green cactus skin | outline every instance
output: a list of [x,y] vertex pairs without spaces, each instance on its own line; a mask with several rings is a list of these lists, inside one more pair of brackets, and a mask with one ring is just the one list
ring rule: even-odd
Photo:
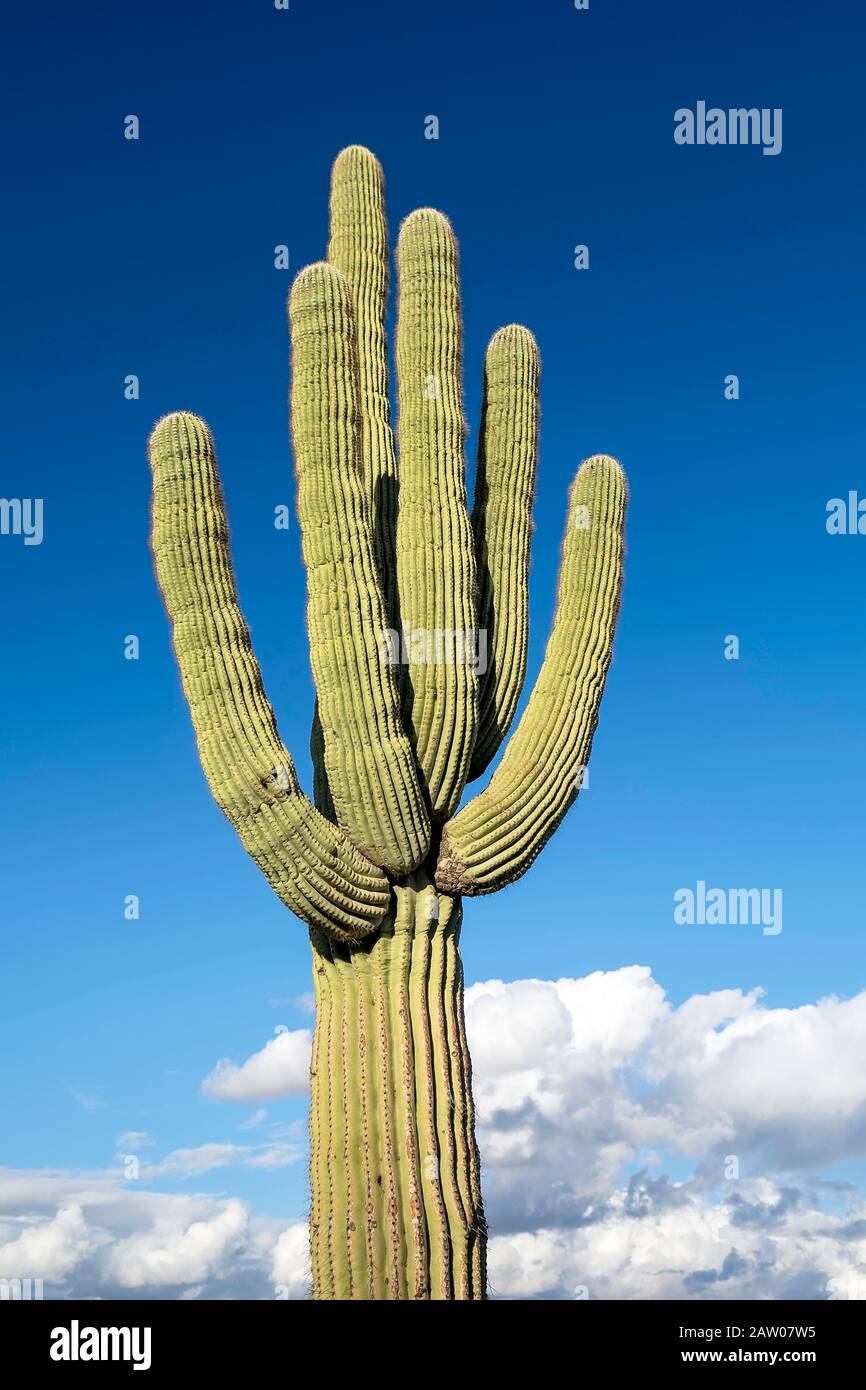
[[487,788],[459,812],[443,832],[435,880],[441,891],[474,895],[493,892],[523,876],[579,794],[582,770],[587,766],[611,654],[621,587],[624,518],[627,492],[620,464],[605,455],[585,460],[572,484],[559,580],[555,620],[538,680],[523,715]]
[[[462,335],[457,243],[447,218],[433,209],[420,209],[405,219],[398,238],[397,259],[399,293],[396,344],[398,390],[399,490],[396,541],[396,563],[401,624],[411,633],[472,633],[477,629],[475,557],[466,500],[462,384]],[[403,713],[428,790],[434,821],[445,821],[455,810],[467,778],[477,724],[477,679],[468,661],[405,665]]]
[[463,1014],[463,980],[458,948],[461,914],[460,901],[440,896],[422,871],[395,888],[394,903],[383,925],[359,947],[348,948],[317,933],[313,938],[317,1022],[312,1062],[311,1227],[314,1297],[324,1299],[479,1299],[485,1294],[485,1232],[471,1095],[471,1072]]
[[430,843],[430,824],[409,740],[400,721],[393,667],[382,660],[382,634],[388,627],[375,559],[370,506],[358,457],[360,426],[355,320],[350,287],[340,270],[323,262],[301,271],[294,284],[289,305],[293,362],[291,417],[304,559],[308,577],[308,634],[328,785],[338,823],[371,861],[397,876],[413,871],[425,857]]
[[538,447],[538,407],[539,355],[533,335],[520,325],[508,325],[493,336],[486,352],[477,465],[471,518],[478,573],[478,627],[487,634],[487,666],[480,678],[478,727],[468,779],[473,780],[483,773],[496,754],[514,716],[526,672],[528,637],[528,578],[533,505]]
[[[385,335],[388,259],[382,171],[371,152],[353,146],[338,157],[332,175],[328,261],[302,270],[289,298],[293,373],[291,415],[303,551],[308,575],[308,633],[317,700],[311,738],[316,806],[307,801],[277,729],[238,603],[220,482],[210,433],[198,417],[182,412],[159,421],[151,438],[154,557],[201,761],[214,797],[280,898],[310,929],[317,1010],[311,1071],[311,1262],[315,1299],[485,1299],[486,1244],[459,950],[463,896],[490,893],[524,874],[573,803],[589,754],[610,659],[621,590],[626,486],[619,464],[602,454],[585,461],[572,484],[553,629],[536,686],[487,788],[457,811],[466,782],[490,764],[514,716],[526,669],[530,519],[538,452],[538,351],[529,330],[513,324],[495,334],[487,350],[475,496],[471,518],[466,503],[458,252],[448,221],[426,208],[406,218],[398,240],[397,374],[399,459],[390,425]],[[477,674],[467,661],[413,662],[398,673],[383,656],[383,631],[402,627],[411,632],[488,633],[488,668]]]
[[173,641],[205,774],[215,799],[281,900],[303,920],[346,941],[366,935],[388,909],[390,887],[383,873],[364,858],[347,837],[326,821],[301,792],[292,760],[279,735],[239,606],[228,546],[228,529],[212,440],[205,424],[192,414],[175,414],[158,422],[149,445],[153,477],[152,542],[157,576],[173,627]]
[[374,548],[389,625],[394,625],[398,616],[394,551],[396,527],[397,465],[395,444],[390,419],[385,321],[388,289],[388,240],[382,168],[369,150],[354,145],[339,153],[332,171],[330,201],[330,233],[326,260],[343,273],[350,287],[354,304],[358,353],[359,401],[361,420],[360,461],[364,471],[364,486],[372,514]]

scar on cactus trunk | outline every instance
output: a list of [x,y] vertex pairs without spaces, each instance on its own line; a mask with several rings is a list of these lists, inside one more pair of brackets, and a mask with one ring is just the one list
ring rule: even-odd
[[[465,480],[461,308],[457,245],[447,218],[430,208],[411,213],[398,235],[396,361],[400,451],[391,428],[385,326],[389,263],[382,169],[370,151],[352,146],[338,156],[331,179],[329,258],[300,272],[288,302],[292,350],[291,423],[302,547],[308,582],[307,626],[316,699],[311,740],[315,805],[305,797],[269,704],[238,600],[213,440],[203,420],[189,413],[169,414],[153,430],[149,450],[153,478],[152,549],[201,762],[215,799],[281,901],[310,928],[317,1005],[311,1077],[311,1253],[314,1296],[319,1299],[484,1299],[486,1243],[459,952],[462,899],[504,888],[528,870],[578,795],[588,760],[610,659],[621,588],[626,484],[618,462],[601,454],[583,461],[570,488],[553,629],[532,694],[485,790],[460,806],[465,787],[492,763],[514,718],[526,671],[531,513],[538,452],[538,350],[528,329],[512,324],[494,333],[486,352],[473,507],[468,510]],[[485,633],[488,663],[482,671],[464,656]],[[409,661],[395,670],[394,645]]]
[[486,1291],[486,1243],[471,1087],[471,1068],[464,1023],[462,967],[459,952],[461,901],[439,894],[425,873],[418,872],[396,890],[384,923],[359,945],[346,946],[312,930],[316,1017],[311,1068],[311,1242],[314,1297],[321,1299],[482,1299]]

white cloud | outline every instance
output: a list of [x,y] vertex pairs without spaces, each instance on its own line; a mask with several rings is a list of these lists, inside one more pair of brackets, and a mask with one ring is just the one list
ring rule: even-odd
[[700,1105],[701,1112],[727,1115],[740,1148],[761,1149],[767,1162],[775,1166],[819,1164],[866,1153],[866,991],[845,1002],[833,997],[797,1009],[765,1009],[754,995],[715,1023],[683,1005],[658,1032],[648,1070],[657,1082],[659,1099],[681,1114]]
[[127,1131],[117,1136],[116,1144],[119,1154],[135,1153],[144,1148],[152,1147],[156,1141],[145,1131]]
[[49,1220],[41,1221],[22,1219],[22,1228],[16,1237],[0,1242],[0,1278],[13,1279],[41,1278],[46,1282],[62,1282],[94,1247],[94,1238],[88,1230],[81,1207],[76,1204],[59,1208]]
[[283,1167],[293,1163],[305,1152],[299,1145],[292,1143],[274,1143],[251,1154],[248,1160],[250,1167],[269,1169]]
[[201,1194],[170,1194],[153,1192],[110,1173],[88,1174],[43,1170],[0,1170],[0,1279],[44,1279],[44,1297],[119,1298],[136,1289],[145,1298],[276,1298],[275,1272],[294,1298],[308,1295],[309,1260],[296,1232],[306,1230],[305,1222],[293,1223],[294,1237],[279,1244],[287,1223],[250,1211],[244,1202]]
[[198,1284],[224,1270],[228,1262],[237,1255],[248,1239],[248,1209],[239,1200],[231,1199],[212,1215],[189,1221],[175,1208],[159,1214],[152,1226],[115,1243],[107,1263],[107,1271],[123,1288],[136,1288]]
[[247,1160],[250,1152],[246,1147],[228,1143],[207,1143],[193,1148],[181,1148],[173,1151],[158,1163],[145,1166],[141,1175],[144,1180],[152,1180],[159,1177],[183,1177],[202,1174],[218,1168],[238,1165]]
[[284,1133],[279,1126],[273,1126],[274,1137],[259,1145],[249,1146],[230,1143],[206,1143],[193,1148],[180,1148],[170,1152],[165,1158],[156,1163],[142,1166],[140,1176],[144,1182],[163,1178],[178,1179],[200,1175],[220,1168],[245,1166],[259,1168],[274,1168],[286,1166],[294,1162],[303,1155],[304,1149],[296,1140],[277,1137]]
[[238,1101],[246,1103],[272,1099],[279,1096],[298,1095],[306,1092],[309,1084],[309,1067],[312,1036],[309,1029],[281,1031],[258,1052],[254,1053],[240,1066],[226,1059],[220,1060],[202,1084],[202,1092],[211,1098]]
[[295,1222],[280,1234],[273,1251],[272,1276],[274,1286],[280,1290],[282,1298],[287,1294],[290,1299],[302,1299],[309,1296],[311,1281],[308,1227],[306,1222]]
[[245,1131],[260,1127],[268,1119],[268,1111],[263,1108],[259,1108],[251,1115],[237,1126],[238,1130]]
[[[835,1297],[866,1296],[866,1208],[858,1194],[817,1184],[812,1177],[819,1166],[866,1156],[866,992],[844,1002],[832,997],[797,1009],[768,1009],[757,991],[726,990],[693,997],[675,1009],[645,967],[633,967],[576,980],[487,982],[467,990],[467,1025],[475,1066],[475,1090],[488,1216],[493,1234],[490,1263],[492,1283],[502,1296],[567,1298],[585,1284],[593,1297]],[[653,1174],[665,1161],[682,1165],[690,1159],[691,1175],[677,1183]]]
[[697,1160],[706,1180],[723,1179],[725,1155],[736,1154],[743,1168],[765,1173],[801,1170],[866,1154],[866,992],[846,1002],[831,998],[795,1010],[765,1008],[757,991],[728,990],[694,997],[674,1009],[646,967],[636,966],[579,980],[487,982],[467,990],[467,1028],[474,1061],[481,1152],[490,1175],[491,1214],[518,1230],[585,1219],[615,1188],[624,1163],[640,1166],[660,1151]]
[[[742,1224],[736,1203],[710,1201],[698,1192],[674,1190],[677,1199],[667,1206],[664,1188],[657,1206],[651,1194],[635,1208],[634,1184],[613,1194],[598,1221],[576,1228],[544,1228],[494,1237],[490,1243],[490,1281],[496,1295],[513,1298],[668,1299],[678,1298],[743,1299],[825,1298],[848,1299],[866,1297],[866,1238],[850,1239],[847,1233],[857,1222],[848,1217],[830,1216],[798,1194],[793,1209],[776,1225]],[[765,1212],[776,1206],[783,1194],[770,1183],[763,1192]],[[747,1181],[739,1196],[747,1204],[755,1193]],[[859,1203],[860,1224],[866,1231],[866,1205]]]

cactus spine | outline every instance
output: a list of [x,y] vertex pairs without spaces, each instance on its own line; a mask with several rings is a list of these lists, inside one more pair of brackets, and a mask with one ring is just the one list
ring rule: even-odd
[[[538,450],[538,353],[531,333],[516,324],[498,331],[487,350],[474,504],[468,513],[465,482],[461,317],[457,244],[443,215],[424,208],[405,220],[398,241],[397,377],[399,458],[390,422],[385,334],[388,262],[383,173],[371,152],[354,146],[339,155],[332,174],[328,260],[299,273],[289,303],[293,369],[291,417],[303,551],[308,577],[308,634],[317,702],[311,737],[316,805],[302,793],[290,755],[280,739],[238,603],[213,443],[204,422],[185,412],[161,420],[151,436],[154,557],[203,768],[216,801],[282,901],[310,927],[316,1004],[311,1080],[311,1252],[314,1296],[321,1299],[484,1299],[486,1290],[484,1222],[459,955],[462,896],[492,892],[524,874],[576,798],[592,742],[611,652],[621,585],[626,486],[618,463],[601,455],[579,469],[570,494],[555,621],[538,681],[489,786],[457,811],[464,786],[492,762],[515,714],[526,669],[530,518]],[[488,665],[482,671],[466,656],[479,629],[487,637]],[[396,670],[385,635],[401,631],[409,658]],[[457,645],[417,652],[415,636]]]

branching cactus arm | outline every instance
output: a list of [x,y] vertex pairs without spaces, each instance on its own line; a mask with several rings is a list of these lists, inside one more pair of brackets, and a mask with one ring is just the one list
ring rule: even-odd
[[[359,446],[364,488],[370,510],[375,560],[390,634],[399,624],[394,553],[397,498],[397,459],[390,412],[385,321],[389,280],[388,241],[383,170],[372,152],[360,146],[350,146],[339,153],[332,169],[329,208],[328,262],[344,275],[353,300],[358,364],[358,410],[360,418]],[[314,803],[329,820],[337,821],[326,768],[324,734],[317,700],[309,743],[314,773]]]
[[291,416],[303,552],[308,584],[307,625],[328,785],[338,823],[369,859],[399,877],[420,866],[429,848],[430,826],[412,749],[400,719],[394,670],[383,647],[387,623],[375,557],[370,501],[360,460],[361,428],[355,312],[348,282],[336,267],[321,262],[300,272],[293,287],[289,305],[293,366]]
[[487,788],[464,807],[444,829],[436,873],[436,884],[443,892],[472,895],[490,893],[516,880],[530,867],[578,795],[590,752],[611,655],[622,581],[623,539],[627,489],[620,464],[606,456],[595,456],[582,463],[571,488],[559,580],[556,613],[541,671],[522,717]]
[[394,551],[398,497],[396,446],[391,426],[385,321],[389,281],[389,252],[382,166],[372,153],[361,146],[351,146],[339,153],[332,170],[329,209],[328,262],[344,276],[350,290],[354,308],[358,362],[358,403],[360,419],[360,454],[366,495],[371,509],[375,555],[389,626],[396,626],[398,616]]
[[481,421],[471,521],[477,562],[479,651],[485,654],[484,669],[479,669],[479,708],[477,736],[468,781],[480,776],[495,756],[511,724],[523,686],[527,660],[528,632],[528,579],[534,493],[538,451],[539,354],[532,334],[519,324],[501,328],[491,339],[485,358]]
[[[398,301],[396,352],[398,387],[399,495],[397,512],[396,561],[400,615],[410,651],[419,637],[423,646],[433,637],[454,633],[457,642],[467,643],[477,627],[475,558],[466,500],[462,379],[462,326],[457,244],[449,222],[441,213],[425,208],[411,213],[401,227],[397,245]],[[473,664],[465,660],[422,660],[405,667],[403,712],[429,794],[433,820],[445,821],[457,807],[467,776],[477,725],[477,681]]]
[[292,759],[279,736],[238,600],[229,550],[227,521],[212,440],[206,425],[193,414],[179,413],[160,420],[151,437],[149,451],[153,477],[152,544],[158,580],[173,628],[173,642],[194,727],[202,766],[216,801],[281,900],[301,919],[341,941],[361,939],[384,918],[391,897],[387,877],[312,806],[300,789]]

